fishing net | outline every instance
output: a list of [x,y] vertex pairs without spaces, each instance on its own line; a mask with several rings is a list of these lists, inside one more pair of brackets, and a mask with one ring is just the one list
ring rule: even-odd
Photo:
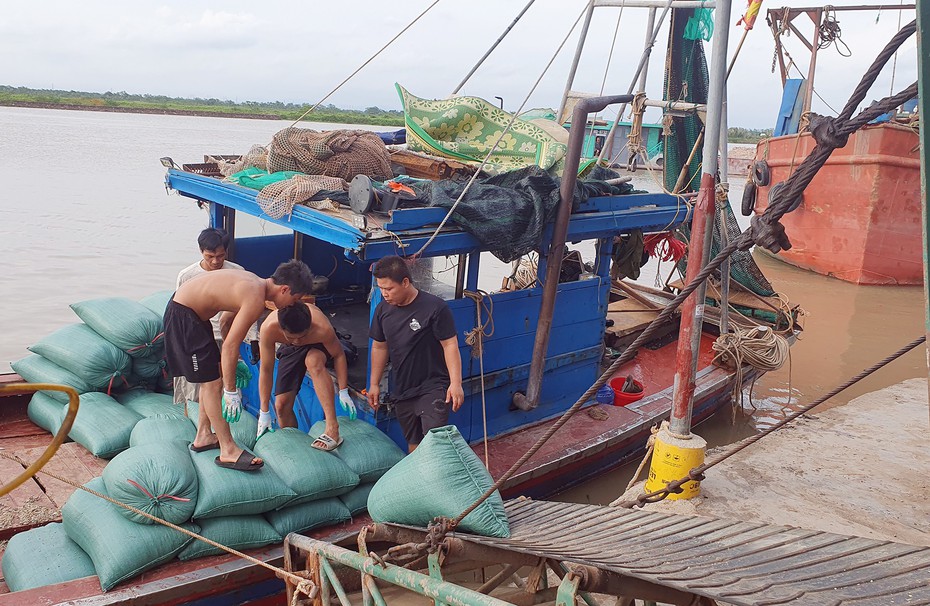
[[260,145],[253,145],[250,149],[248,153],[242,156],[237,161],[232,161],[222,158],[207,158],[208,161],[215,161],[221,174],[225,177],[229,176],[249,168],[256,168],[267,172],[267,151],[265,147]]
[[[694,16],[694,9],[678,9],[673,12],[669,42],[669,56],[665,76],[665,99],[698,103],[707,103],[709,76],[702,40],[687,39],[685,31]],[[680,181],[685,184],[681,192],[695,191],[700,179],[702,157],[700,145],[689,163],[688,159],[702,131],[703,124],[697,115],[677,116],[666,114],[664,124],[666,131],[664,139],[665,185],[672,192]],[[762,296],[774,296],[774,290],[753,259],[750,251],[737,251],[730,258],[730,277],[756,294]],[[715,256],[721,248],[722,230],[726,229],[730,241],[739,236],[741,230],[727,198],[724,205],[725,222],[716,221],[710,255]],[[684,224],[680,229],[686,240],[690,240],[690,227]],[[684,276],[686,270],[687,256],[679,264],[679,269]],[[685,170],[684,179],[679,180],[684,166]]]
[[268,148],[268,170],[272,172],[285,171],[295,171],[311,175],[323,175],[340,178],[349,181],[359,174],[382,180],[391,178],[393,174],[390,165],[390,158],[386,146],[376,133],[360,130],[347,130],[319,131],[290,127],[277,132]]
[[272,218],[278,219],[291,214],[296,204],[302,204],[318,210],[338,210],[339,205],[328,196],[321,199],[313,200],[322,192],[339,192],[344,196],[348,189],[348,183],[342,178],[319,175],[295,175],[290,178],[267,185],[258,193],[257,202],[265,213]]

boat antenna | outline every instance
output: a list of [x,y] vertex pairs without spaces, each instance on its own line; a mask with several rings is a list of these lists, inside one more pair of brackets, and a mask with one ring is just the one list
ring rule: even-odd
[[471,186],[477,178],[504,137],[510,130],[519,115],[562,50],[583,16],[587,10],[587,7],[582,10],[556,50],[527,94],[518,109],[513,112],[510,120],[475,171],[465,185],[462,191],[447,212],[445,216],[429,238],[417,252],[412,257],[419,258],[441,231]]
[[374,54],[365,61],[354,71],[341,82],[314,105],[307,110],[291,124],[291,128],[295,126],[314,110],[327,100],[345,84],[385,50],[402,35],[431,10],[441,0],[435,0],[406,26]]
[[466,75],[463,79],[449,95],[451,97],[456,95],[467,82],[470,78],[510,32],[511,30],[533,4],[536,0],[529,0],[522,10],[508,26],[500,36],[491,46]]

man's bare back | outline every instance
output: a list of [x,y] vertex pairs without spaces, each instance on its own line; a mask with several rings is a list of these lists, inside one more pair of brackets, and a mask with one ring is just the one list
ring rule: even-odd
[[201,319],[208,320],[220,312],[228,312],[237,313],[241,311],[251,312],[256,309],[255,320],[264,308],[266,299],[266,280],[248,271],[231,269],[221,269],[202,274],[191,279],[180,286],[173,297],[175,301],[195,311]]
[[280,325],[277,318],[278,312],[274,311],[266,319],[262,325],[261,339],[263,343],[268,343],[272,347],[278,343],[294,345],[309,345],[318,344],[327,345],[331,344],[341,348],[336,337],[335,331],[327,315],[314,305],[306,304],[311,316],[311,326],[308,332],[297,339],[289,339]]

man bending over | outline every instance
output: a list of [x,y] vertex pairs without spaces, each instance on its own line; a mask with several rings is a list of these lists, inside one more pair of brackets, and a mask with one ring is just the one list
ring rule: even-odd
[[[278,360],[278,373],[275,388],[275,408],[280,427],[297,427],[298,423],[292,407],[305,374],[309,372],[316,394],[324,413],[326,427],[324,433],[313,442],[313,447],[330,452],[342,444],[335,409],[335,392],[332,379],[326,367],[327,361],[332,361],[339,387],[339,402],[352,419],[356,416],[355,406],[348,391],[348,367],[345,353],[330,322],[324,313],[315,306],[299,303],[274,311],[263,322],[260,333],[260,359],[259,390],[261,405],[258,428],[259,436],[271,427],[270,400],[274,364],[270,361],[276,356]],[[275,345],[283,343],[275,355]]]
[[[221,451],[215,461],[218,466],[247,471],[256,470],[264,464],[262,460],[249,454],[233,441],[227,420],[238,421],[242,406],[241,395],[235,385],[236,367],[239,357],[239,346],[250,327],[262,314],[267,300],[279,307],[291,305],[310,292],[312,273],[302,261],[293,260],[280,265],[271,278],[261,278],[247,271],[222,269],[202,274],[182,284],[168,303],[164,317],[165,346],[168,368],[173,376],[183,376],[191,383],[199,384],[202,409],[209,419],[209,424],[200,424],[192,448],[202,450],[214,443]],[[224,311],[224,321],[229,327],[221,352],[214,338],[210,318]]]

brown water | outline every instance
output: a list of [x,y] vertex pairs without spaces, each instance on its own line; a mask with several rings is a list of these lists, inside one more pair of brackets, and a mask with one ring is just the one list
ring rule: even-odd
[[[244,153],[254,143],[265,143],[287,122],[274,121],[0,108],[0,156],[7,162],[0,211],[0,254],[4,269],[0,277],[0,373],[9,370],[8,363],[27,354],[25,347],[57,328],[78,320],[68,308],[68,303],[101,296],[141,297],[173,286],[177,271],[198,258],[196,234],[209,223],[206,214],[188,199],[165,194],[160,156],[172,156],[178,163],[199,161],[204,153]],[[757,253],[757,259],[776,289],[809,311],[803,336],[792,349],[792,365],[762,378],[753,391],[754,410],[731,426],[728,411],[702,426],[699,431],[712,444],[727,443],[780,419],[788,402],[789,384],[793,402],[806,403],[923,333],[923,293],[919,287],[860,287],[803,271]],[[833,400],[839,405],[856,396],[908,378],[926,375],[926,356],[921,347]],[[562,495],[575,501],[609,502],[625,486],[631,470],[622,470]],[[483,257],[481,288],[496,289],[508,266]],[[256,221],[240,220],[242,234],[271,233],[279,228]],[[642,172],[634,174],[636,185],[656,191],[650,176]],[[651,285],[657,270],[649,265],[641,281]],[[732,200],[741,199],[740,179],[733,179]],[[592,248],[581,246],[588,257]]]

